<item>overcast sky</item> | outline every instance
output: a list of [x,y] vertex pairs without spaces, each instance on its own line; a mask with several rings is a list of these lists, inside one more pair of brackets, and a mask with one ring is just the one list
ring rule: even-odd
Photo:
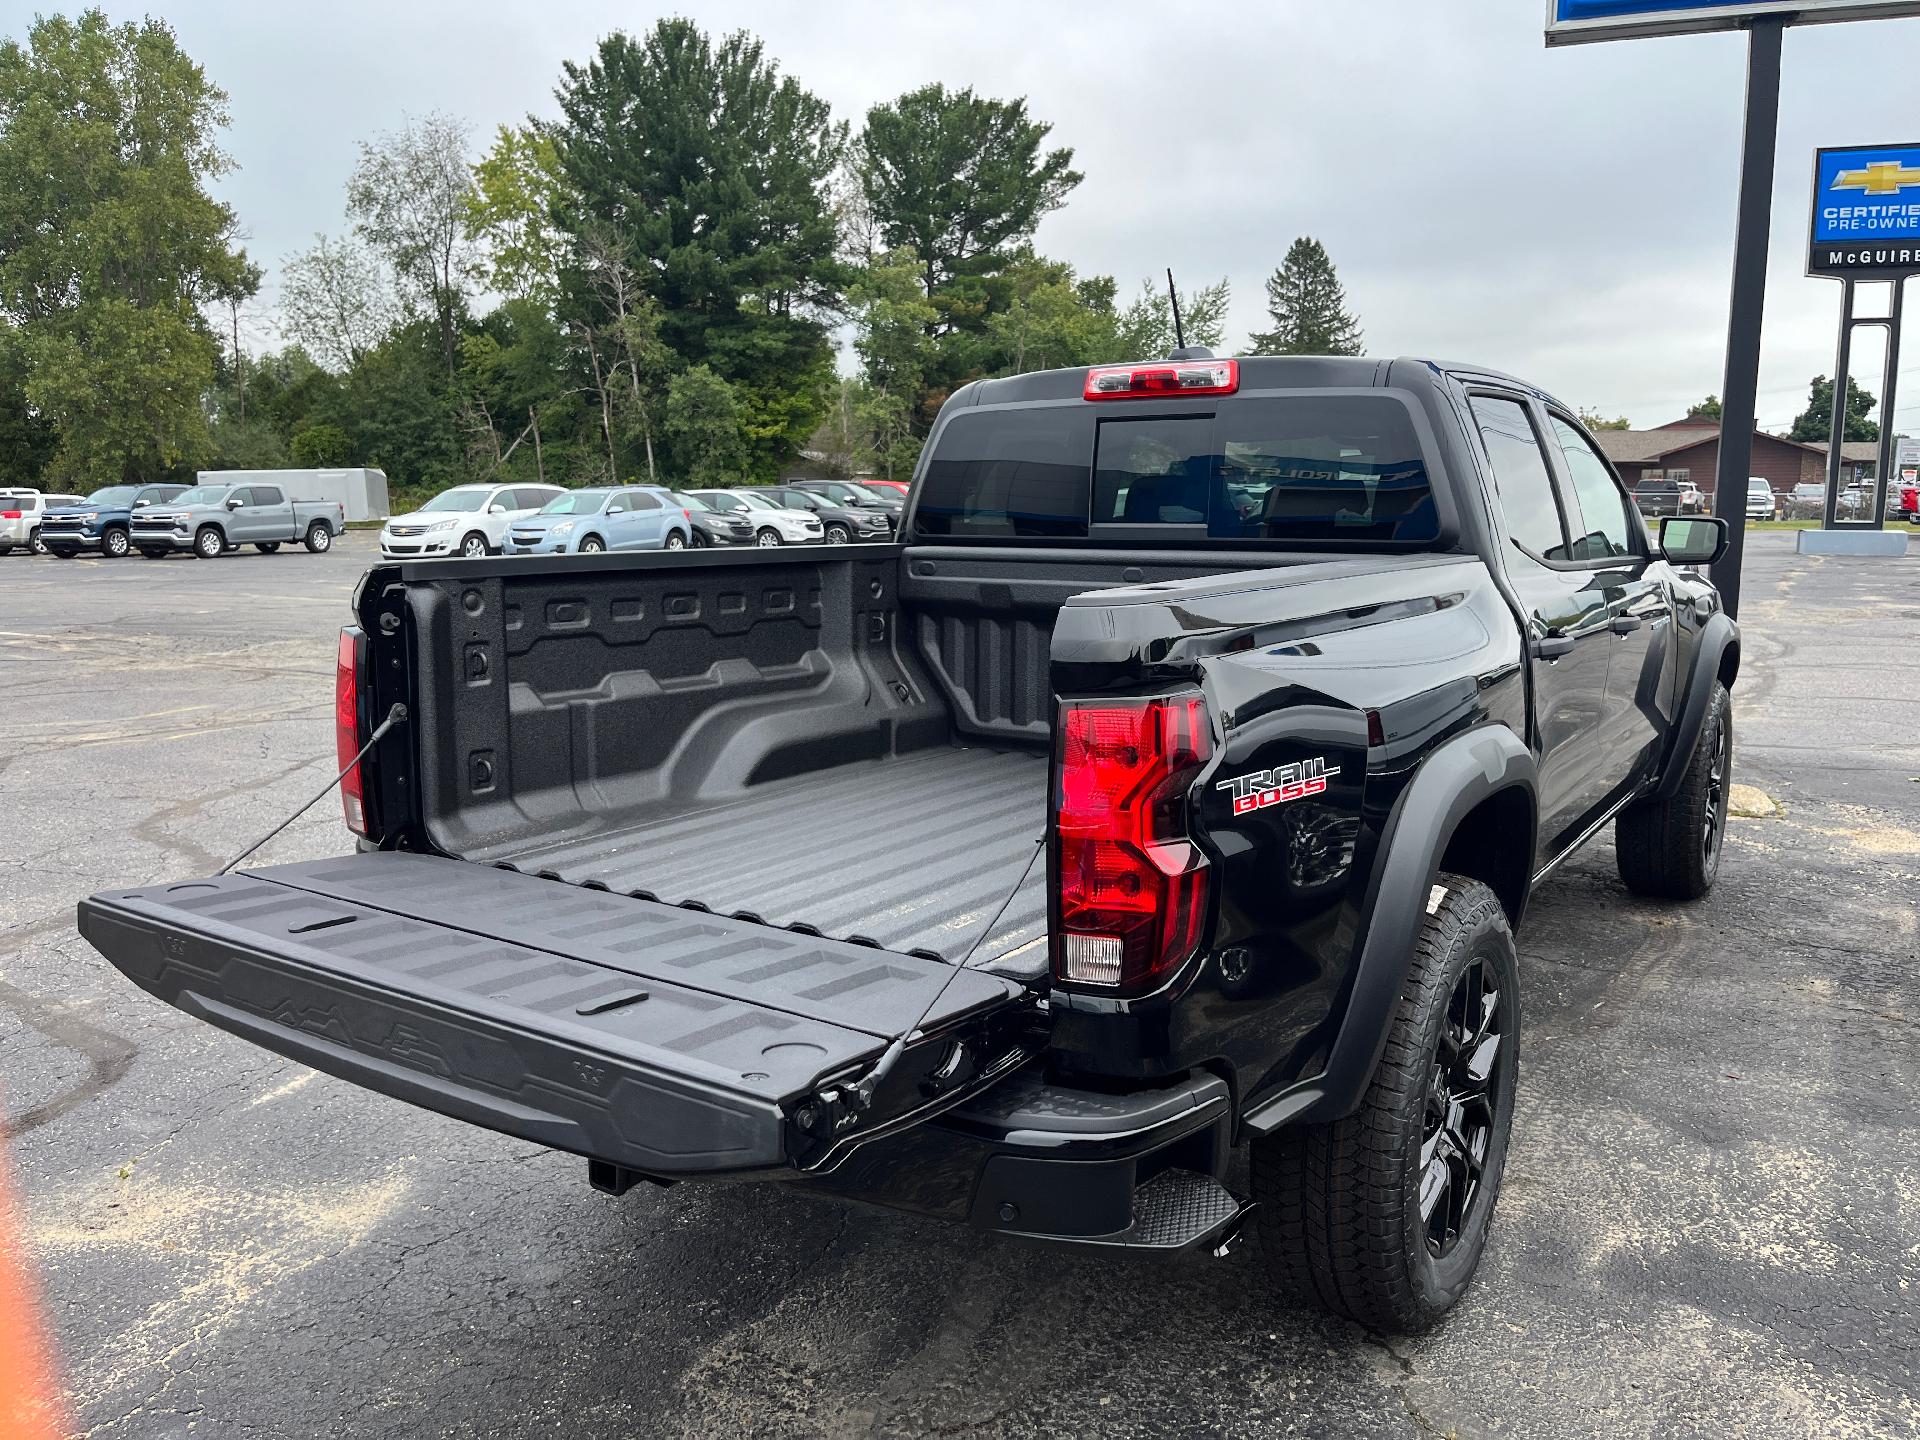
[[[1281,0],[1259,5],[971,3],[967,4],[703,3],[664,10],[583,0],[544,4],[397,0],[242,6],[179,0],[158,10],[232,101],[228,148],[240,168],[221,184],[268,272],[319,231],[341,231],[343,189],[360,141],[430,109],[471,120],[477,148],[497,123],[556,113],[552,93],[563,59],[583,59],[610,29],[644,30],[661,13],[690,13],[710,30],[753,29],[783,66],[857,127],[868,106],[930,81],[1027,99],[1087,177],[1065,208],[1042,223],[1037,246],[1082,271],[1120,276],[1124,294],[1169,264],[1186,287],[1226,275],[1234,287],[1230,345],[1264,322],[1262,282],[1297,234],[1317,235],[1333,255],[1372,354],[1435,354],[1518,372],[1578,405],[1655,426],[1721,385],[1745,53],[1744,36],[1718,35],[1544,49],[1541,0]],[[1782,430],[1804,406],[1808,377],[1831,370],[1839,284],[1804,277],[1812,149],[1824,145],[1920,140],[1920,19],[1798,28],[1788,31],[1759,421]],[[1920,428],[1920,349],[1911,343],[1898,418]],[[1864,381],[1879,365],[1870,341],[1854,370]],[[141,7],[108,3],[116,18],[138,17]]]

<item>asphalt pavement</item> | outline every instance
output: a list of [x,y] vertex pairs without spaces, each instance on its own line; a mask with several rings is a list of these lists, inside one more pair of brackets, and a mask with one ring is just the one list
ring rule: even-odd
[[[1780,802],[1778,817],[1734,820],[1718,889],[1693,907],[1634,901],[1617,880],[1610,844],[1595,845],[1542,888],[1521,932],[1524,1070],[1505,1188],[1481,1275],[1455,1315],[1426,1338],[1389,1341],[1276,1299],[1248,1253],[1167,1263],[1082,1258],[791,1193],[777,1184],[687,1185],[608,1198],[586,1188],[585,1164],[366,1093],[250,1046],[140,994],[73,932],[74,901],[93,890],[210,874],[330,776],[333,640],[373,537],[356,531],[326,557],[295,550],[206,561],[0,559],[0,1098],[11,1123],[10,1157],[77,1430],[93,1436],[919,1435],[1870,1436],[1920,1434],[1920,552],[1900,562],[1797,557],[1791,533],[1750,536],[1735,776]],[[331,796],[267,847],[264,863],[343,854],[349,841]]]

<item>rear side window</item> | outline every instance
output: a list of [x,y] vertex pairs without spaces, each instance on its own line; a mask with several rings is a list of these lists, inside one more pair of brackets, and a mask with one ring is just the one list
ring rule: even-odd
[[1471,406],[1493,469],[1497,500],[1511,538],[1534,555],[1561,563],[1569,559],[1550,472],[1526,409],[1516,401],[1482,395],[1471,398]]
[[648,492],[637,492],[629,497],[630,503],[629,508],[637,512],[659,510],[662,506],[658,498]]
[[916,519],[917,533],[929,536],[1081,538],[1087,534],[1089,469],[1092,460],[1094,416],[1082,402],[1019,410],[962,413],[945,425],[922,479]]
[[277,487],[267,486],[253,486],[251,490],[250,498],[247,503],[258,506],[283,504],[283,494]]

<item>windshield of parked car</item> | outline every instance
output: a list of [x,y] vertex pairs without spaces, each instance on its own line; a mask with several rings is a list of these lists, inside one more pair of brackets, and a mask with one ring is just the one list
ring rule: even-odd
[[543,515],[597,514],[610,492],[603,490],[583,490],[563,494],[554,498],[541,508],[539,513]]
[[772,511],[785,508],[765,496],[749,492],[736,492],[740,500],[749,508]]
[[1257,542],[1408,545],[1435,541],[1440,535],[1439,514],[1409,405],[1392,396],[1305,392],[1217,401],[1211,413],[1157,413],[1139,405],[1117,414],[1083,403],[969,410],[951,419],[936,436],[917,504],[916,529],[921,535],[1087,537],[1096,526],[1103,538],[1177,544],[1196,538]]
[[189,489],[176,497],[174,501],[168,503],[186,507],[215,505],[221,503],[232,488],[227,486],[201,486]]
[[679,492],[670,492],[674,503],[693,511],[712,513],[713,508],[698,497],[687,493]]
[[471,512],[480,510],[489,492],[483,489],[469,490],[450,490],[435,496],[419,508],[421,512]]
[[696,493],[717,512],[726,513],[740,513],[750,508],[734,492],[720,491],[703,491]]
[[1763,479],[1750,479],[1749,484],[1750,493],[1758,494],[1763,493],[1771,493],[1771,488],[1768,482]]
[[111,486],[97,490],[86,497],[86,504],[114,508],[130,506],[139,488],[135,486]]
[[789,508],[803,509],[815,513],[819,513],[830,507],[829,503],[808,492],[802,491],[788,491],[780,493],[779,502]]

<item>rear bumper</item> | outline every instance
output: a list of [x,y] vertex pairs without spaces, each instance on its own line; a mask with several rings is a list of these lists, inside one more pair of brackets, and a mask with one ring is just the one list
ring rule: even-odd
[[1248,1209],[1219,1183],[1229,1154],[1233,1121],[1230,1088],[1215,1074],[1193,1074],[1161,1087],[1117,1095],[1046,1082],[1038,1062],[1013,1078],[904,1134],[857,1149],[830,1173],[800,1181],[808,1188],[1029,1240],[1081,1248],[1174,1252],[1217,1243],[1237,1229]]

